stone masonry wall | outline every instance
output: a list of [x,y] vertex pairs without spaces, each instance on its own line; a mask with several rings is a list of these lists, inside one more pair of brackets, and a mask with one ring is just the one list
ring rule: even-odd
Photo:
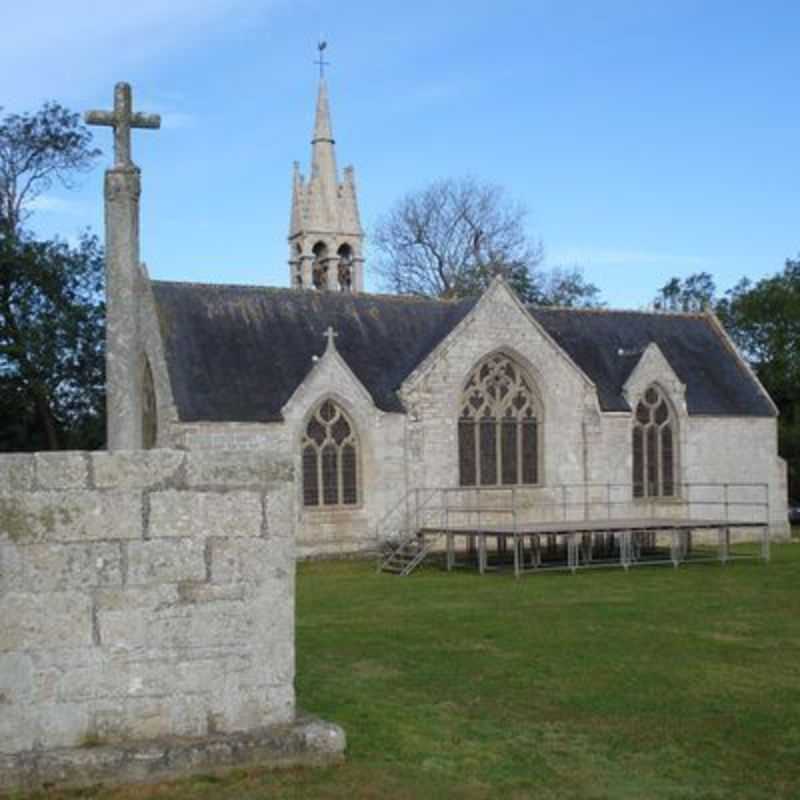
[[294,539],[295,495],[291,465],[264,452],[179,451],[159,450],[142,452],[25,454],[0,456],[0,767],[16,754],[168,736],[199,736],[246,731],[294,720]]

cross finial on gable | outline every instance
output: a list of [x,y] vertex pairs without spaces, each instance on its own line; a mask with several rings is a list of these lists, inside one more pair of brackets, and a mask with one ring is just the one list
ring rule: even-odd
[[161,124],[160,115],[146,114],[132,111],[132,92],[129,83],[120,82],[115,86],[113,111],[90,111],[85,114],[85,120],[87,124],[109,126],[114,127],[114,145],[115,167],[132,167],[133,163],[131,159],[131,128],[159,129]]
[[338,335],[335,331],[332,326],[328,326],[323,336],[327,340],[326,351],[335,349],[335,344],[334,340]]

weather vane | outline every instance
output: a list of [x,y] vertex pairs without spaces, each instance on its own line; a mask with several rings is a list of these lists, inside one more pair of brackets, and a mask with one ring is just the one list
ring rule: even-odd
[[324,39],[320,39],[317,46],[319,56],[318,60],[313,63],[319,65],[320,71],[320,79],[324,79],[324,67],[330,65],[330,62],[324,61],[324,52],[327,47],[327,43]]

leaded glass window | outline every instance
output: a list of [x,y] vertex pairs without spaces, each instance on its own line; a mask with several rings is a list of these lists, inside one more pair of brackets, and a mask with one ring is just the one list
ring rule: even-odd
[[329,399],[321,403],[307,424],[302,443],[303,500],[305,506],[348,506],[358,504],[358,487],[357,442],[352,424],[342,409],[333,401]]
[[660,388],[654,385],[647,389],[635,409],[632,436],[633,474],[633,497],[671,497],[676,495],[675,476],[675,437],[676,425],[670,405]]
[[472,373],[465,384],[458,427],[459,461],[459,479],[462,486],[483,486],[533,484],[539,483],[539,451],[540,407],[530,381],[515,362],[503,354],[495,354],[483,361]]

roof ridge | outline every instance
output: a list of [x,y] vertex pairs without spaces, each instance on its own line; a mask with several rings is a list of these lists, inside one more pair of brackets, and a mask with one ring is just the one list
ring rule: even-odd
[[667,311],[655,309],[651,310],[598,307],[581,307],[571,306],[537,305],[531,304],[526,307],[532,311],[566,311],[572,313],[606,315],[625,314],[635,314],[643,316],[708,319],[709,314],[705,311]]
[[344,296],[354,298],[374,298],[402,302],[417,302],[447,305],[455,305],[459,303],[477,300],[474,296],[455,298],[439,298],[420,295],[383,293],[373,292],[343,293],[315,292],[305,289],[291,287],[250,284],[224,283],[152,279],[151,284],[167,285],[213,289],[234,289],[252,291],[260,291],[273,293],[284,292],[298,295],[327,296]]

